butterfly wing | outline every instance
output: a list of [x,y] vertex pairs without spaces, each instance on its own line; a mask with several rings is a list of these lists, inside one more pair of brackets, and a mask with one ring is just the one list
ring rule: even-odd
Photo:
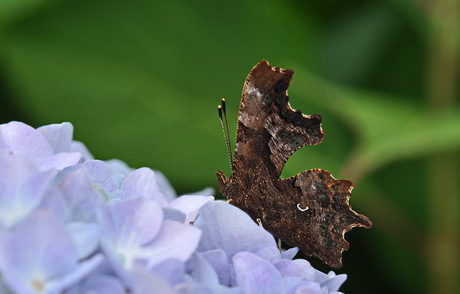
[[222,173],[218,174],[222,192],[228,198],[246,194],[252,186],[262,180],[273,179],[278,179],[288,158],[297,150],[307,145],[315,145],[321,143],[323,136],[323,132],[321,128],[321,115],[303,115],[300,111],[291,109],[288,100],[287,89],[294,72],[289,69],[283,69],[271,67],[268,62],[263,60],[254,67],[246,79],[243,90],[238,119],[236,144],[234,160],[232,164],[232,176],[228,182],[232,182],[238,186],[236,190],[228,187],[223,187],[227,180]]
[[262,226],[290,246],[299,247],[303,253],[310,256],[314,255],[333,268],[338,268],[342,266],[342,252],[349,248],[349,244],[344,238],[344,233],[357,226],[369,228],[373,225],[368,218],[353,211],[348,202],[353,186],[352,182],[345,180],[336,180],[329,172],[317,169],[302,172],[295,176],[290,178],[262,182],[252,188],[245,199],[246,212],[254,219],[260,220]]

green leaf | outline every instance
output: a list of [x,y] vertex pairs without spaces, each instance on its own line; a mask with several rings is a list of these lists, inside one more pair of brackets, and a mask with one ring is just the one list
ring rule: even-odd
[[0,57],[17,103],[28,116],[35,119],[34,125],[65,121],[71,121],[75,126],[76,138],[86,143],[98,158],[118,157],[134,166],[148,166],[163,171],[182,192],[216,183],[215,172],[219,169],[229,169],[216,109],[221,97],[227,97],[231,130],[233,136],[243,81],[252,67],[262,59],[267,59],[274,65],[290,66],[281,62],[287,56],[308,62],[310,38],[309,24],[290,8],[275,1],[249,2],[241,0],[230,3],[210,1],[159,1],[137,0],[128,5],[124,2],[103,0],[95,1],[61,1],[8,29],[4,37],[4,49]]
[[405,101],[395,97],[349,89],[329,83],[304,71],[297,71],[296,79],[301,81],[302,87],[295,87],[295,94],[307,98],[310,102],[319,104],[339,117],[354,131],[356,138],[356,144],[347,167],[347,174],[365,174],[390,163],[401,159],[410,158],[457,149],[460,145],[460,110],[456,109],[446,112],[436,112]]
[[34,11],[38,8],[51,1],[49,0],[2,0],[0,3],[0,31],[2,31],[9,23]]

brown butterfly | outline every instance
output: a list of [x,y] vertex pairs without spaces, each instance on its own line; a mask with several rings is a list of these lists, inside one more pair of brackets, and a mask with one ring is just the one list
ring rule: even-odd
[[305,115],[291,108],[288,102],[287,89],[293,75],[293,70],[271,67],[268,62],[263,60],[252,69],[245,82],[239,111],[235,154],[232,163],[232,174],[228,179],[222,171],[217,172],[220,191],[233,204],[246,212],[267,230],[288,245],[297,247],[308,256],[316,256],[332,268],[340,268],[342,264],[342,252],[350,247],[343,235],[356,226],[369,228],[373,225],[368,218],[353,211],[348,203],[354,184],[347,180],[337,180],[327,171],[319,169],[307,170],[289,178],[279,179],[286,162],[295,151],[305,146],[321,144],[323,137],[320,115]]

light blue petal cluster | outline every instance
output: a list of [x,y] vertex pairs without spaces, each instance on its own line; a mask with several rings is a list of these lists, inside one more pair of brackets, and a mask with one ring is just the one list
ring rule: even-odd
[[273,237],[239,209],[222,201],[215,201],[210,189],[178,197],[166,178],[159,172],[146,168],[132,169],[119,160],[100,161],[95,159],[83,144],[72,140],[74,127],[69,123],[48,125],[35,129],[21,122],[11,122],[0,126],[0,293],[76,294],[81,293],[175,293],[335,293],[346,279],[346,275],[324,274],[316,270],[305,260],[293,260],[297,249],[280,252]]

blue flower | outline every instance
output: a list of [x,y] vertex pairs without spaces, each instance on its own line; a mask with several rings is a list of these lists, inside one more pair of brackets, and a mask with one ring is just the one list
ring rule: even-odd
[[[37,130],[23,123],[14,121],[7,124],[0,125],[0,156],[8,154],[18,154],[26,157],[35,162],[40,170],[56,169],[60,170],[78,163],[81,158],[81,153],[75,152],[55,152],[55,151],[49,141]],[[60,140],[59,138],[53,141],[55,148],[61,148]]]
[[202,234],[197,228],[177,222],[163,219],[163,212],[158,202],[140,197],[136,197],[102,206],[98,209],[98,219],[102,230],[101,243],[103,250],[119,274],[124,277],[127,283],[132,284],[129,272],[139,270],[150,270],[162,262],[172,259],[183,261],[188,260],[196,248]]
[[30,214],[35,209],[39,206],[51,181],[56,173],[52,170],[40,171],[33,161],[23,155],[12,153],[5,153],[0,159],[0,228],[10,228]]
[[46,211],[38,211],[19,224],[1,240],[0,253],[0,270],[5,284],[16,293],[58,293],[77,282],[92,271],[102,260],[102,255],[96,255],[82,262],[78,260],[77,249],[71,237],[67,232],[65,228],[53,214]]
[[108,275],[91,275],[90,277],[75,285],[65,292],[67,294],[95,293],[100,293],[121,294],[126,293],[124,286],[119,280],[112,276]]
[[314,269],[306,260],[294,259],[298,248],[280,252],[272,235],[252,221],[246,213],[224,201],[215,201],[210,188],[194,193],[179,196],[161,172],[145,168],[133,169],[118,159],[106,161],[95,160],[83,143],[72,141],[73,127],[70,123],[54,124],[35,129],[19,121],[0,125],[0,293],[28,294],[33,293],[67,294],[88,293],[138,294],[151,293],[179,294],[186,293],[215,293],[228,294],[251,293],[334,293],[346,279],[346,275],[325,274]]

